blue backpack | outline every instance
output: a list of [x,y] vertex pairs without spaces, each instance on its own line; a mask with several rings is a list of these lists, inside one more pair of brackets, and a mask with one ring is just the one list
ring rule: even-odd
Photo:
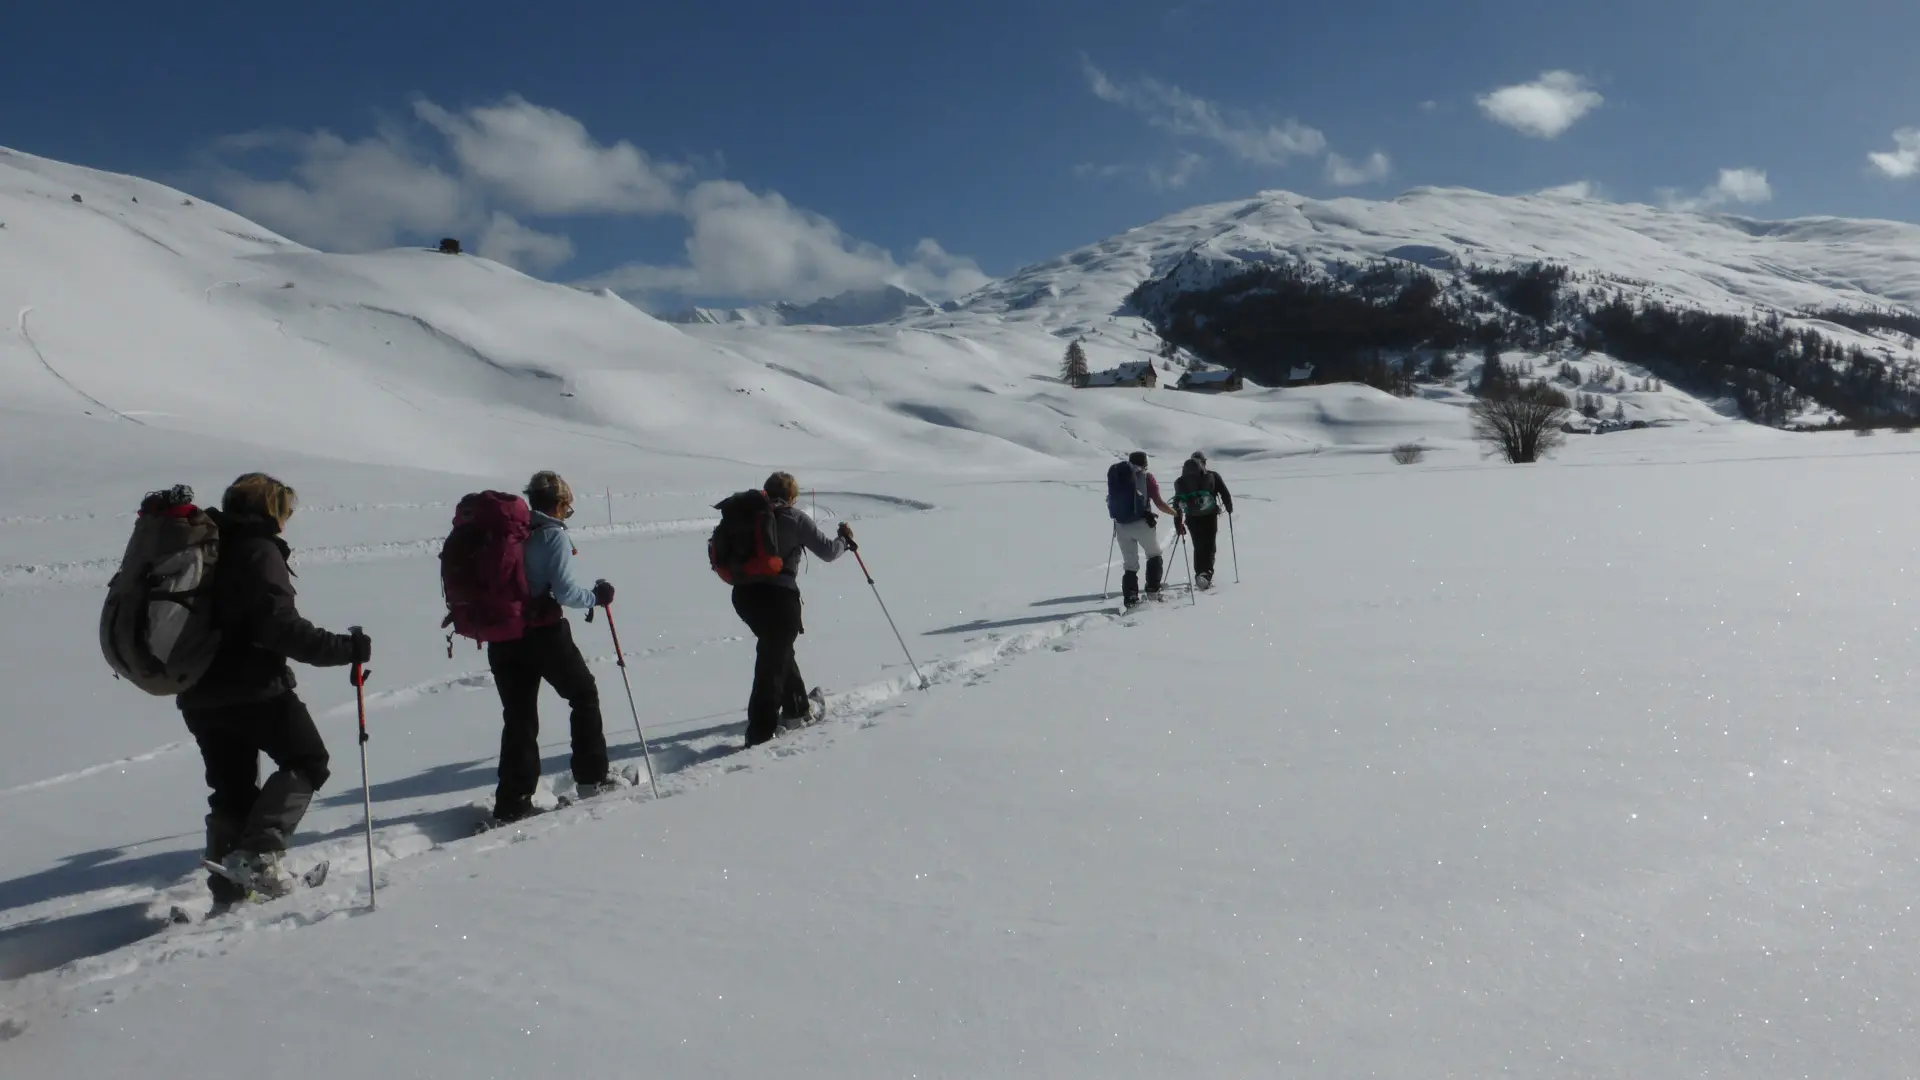
[[1117,523],[1124,524],[1144,519],[1150,511],[1145,472],[1125,459],[1114,464],[1108,471],[1108,505],[1110,517]]

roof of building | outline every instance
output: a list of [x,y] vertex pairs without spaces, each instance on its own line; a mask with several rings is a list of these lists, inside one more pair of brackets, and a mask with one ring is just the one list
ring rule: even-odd
[[1227,383],[1232,381],[1239,376],[1234,370],[1228,369],[1189,372],[1182,376],[1182,382],[1193,384]]
[[1147,375],[1152,369],[1151,363],[1146,361],[1124,363],[1114,369],[1091,373],[1087,379],[1087,386],[1117,385],[1134,381]]

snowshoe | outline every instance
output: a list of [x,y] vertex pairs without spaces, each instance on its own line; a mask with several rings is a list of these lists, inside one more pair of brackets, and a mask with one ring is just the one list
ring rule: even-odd
[[797,713],[791,710],[784,710],[776,728],[776,735],[801,729],[817,722],[825,716],[825,699],[823,689],[816,687],[809,691],[804,699],[804,710]]
[[[316,888],[325,882],[330,863],[323,860],[299,875],[295,875],[285,868],[281,854],[276,852],[248,853],[235,851],[221,861],[203,860],[203,865],[207,870],[224,878],[244,891],[248,901],[262,903],[288,896],[298,887]],[[238,905],[233,902],[226,902],[226,909]],[[222,903],[216,902],[216,909],[222,908]]]
[[597,783],[583,783],[577,785],[576,799],[587,799],[623,788],[636,787],[640,781],[640,773],[637,768],[631,766],[615,771],[610,771],[606,778]]

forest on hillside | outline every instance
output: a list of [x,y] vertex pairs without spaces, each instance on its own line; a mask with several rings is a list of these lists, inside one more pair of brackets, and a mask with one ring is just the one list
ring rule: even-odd
[[1504,350],[1530,350],[1559,358],[1597,352],[1646,369],[1654,376],[1703,398],[1730,398],[1751,421],[1778,426],[1815,404],[1860,425],[1920,420],[1920,382],[1913,371],[1887,354],[1835,340],[1812,324],[1823,322],[1869,335],[1920,338],[1920,314],[1880,309],[1811,311],[1754,318],[1691,309],[1632,294],[1625,284],[1545,262],[1502,269],[1467,268],[1441,273],[1393,260],[1361,266],[1339,265],[1328,273],[1297,262],[1252,266],[1205,289],[1182,289],[1176,272],[1142,283],[1127,299],[1132,311],[1150,320],[1164,339],[1209,362],[1235,368],[1258,383],[1279,384],[1293,367],[1312,362],[1315,382],[1359,381],[1404,394],[1422,377],[1440,377]]

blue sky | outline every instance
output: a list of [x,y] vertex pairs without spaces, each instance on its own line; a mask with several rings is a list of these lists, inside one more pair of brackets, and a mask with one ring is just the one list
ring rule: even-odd
[[609,282],[658,304],[804,298],[889,279],[942,295],[1191,205],[1282,187],[1317,196],[1389,197],[1412,185],[1461,185],[1508,193],[1586,182],[1608,197],[1776,216],[1832,214],[1920,220],[1920,5],[1900,0],[1812,3],[1759,0],[1363,2],[981,0],[965,5],[725,1],[702,4],[423,2],[315,5],[145,6],[98,16],[41,4],[8,11],[6,64],[0,66],[0,145],[176,183],[319,247],[348,251],[450,235],[546,277]]

